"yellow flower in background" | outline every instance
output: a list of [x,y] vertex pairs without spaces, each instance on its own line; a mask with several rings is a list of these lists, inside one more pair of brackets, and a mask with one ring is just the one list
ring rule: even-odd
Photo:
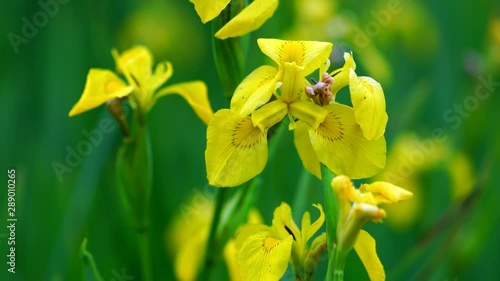
[[[223,26],[214,36],[220,39],[225,39],[231,37],[241,36],[257,29],[261,26],[271,17],[278,6],[279,2],[278,0],[254,0],[238,14]],[[190,0],[190,2],[194,4],[196,11],[203,23],[205,23],[215,18],[230,4],[230,0]]]
[[207,95],[206,85],[202,81],[197,81],[181,83],[158,89],[172,76],[173,70],[170,62],[159,62],[153,72],[153,57],[149,50],[143,46],[136,46],[120,54],[115,50],[111,51],[116,63],[118,73],[123,75],[126,79],[125,83],[117,74],[109,70],[101,69],[90,69],[87,78],[85,89],[80,99],[73,107],[68,116],[74,116],[99,106],[113,99],[129,97],[132,107],[145,113],[149,111],[160,97],[171,94],[178,94],[184,98],[192,107],[200,119],[207,124],[213,113]]
[[383,266],[377,255],[375,239],[366,232],[362,228],[368,221],[379,222],[386,216],[386,212],[377,206],[380,204],[392,204],[404,201],[412,198],[413,194],[406,190],[386,182],[377,182],[370,184],[362,184],[359,189],[356,189],[349,178],[345,176],[337,176],[331,181],[331,186],[337,198],[338,202],[339,217],[337,223],[337,234],[336,257],[340,259],[342,265],[350,251],[354,248],[361,260],[367,271],[371,281],[380,280],[385,280],[385,274]]
[[312,223],[309,212],[305,212],[302,218],[302,224],[300,230],[293,220],[290,206],[284,202],[274,210],[272,226],[260,224],[248,224],[241,227],[237,233],[235,246],[238,252],[238,261],[243,281],[248,280],[271,281],[278,280],[283,276],[287,269],[289,261],[294,267],[294,272],[296,276],[312,275],[323,250],[326,246],[326,238],[325,234],[321,234],[314,239],[309,248],[307,243],[321,227],[323,225],[325,218],[321,204],[312,205],[319,210],[320,214],[317,220]]
[[[267,137],[268,129],[280,122],[287,115],[290,121],[289,130],[295,130],[295,145],[305,168],[321,179],[320,161],[336,174],[346,174],[353,178],[363,178],[372,176],[384,167],[386,150],[384,134],[387,118],[383,93],[379,83],[368,77],[358,77],[354,71],[355,65],[351,55],[346,54],[346,65],[341,69],[332,72],[333,77],[325,72],[329,65],[328,57],[332,47],[331,43],[312,41],[286,41],[274,39],[257,39],[261,51],[278,64],[278,68],[267,66],[261,66],[248,75],[237,88],[232,98],[230,109],[219,110],[209,124],[207,132],[207,147],[205,155],[209,183],[216,186],[230,187],[238,185],[254,177],[264,169],[268,156]],[[354,108],[334,102],[337,90],[349,84]],[[320,68],[321,81],[312,86],[307,81],[305,77]],[[332,86],[336,91],[330,92]]]

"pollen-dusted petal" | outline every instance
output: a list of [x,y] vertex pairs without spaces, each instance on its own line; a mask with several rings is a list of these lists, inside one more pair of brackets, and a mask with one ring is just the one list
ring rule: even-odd
[[257,127],[254,126],[250,116],[241,116],[232,112],[228,109],[222,109],[215,113],[208,126],[207,133],[207,147],[205,153],[207,176],[210,184],[219,187],[232,187],[244,183],[259,174],[264,168],[266,164],[268,155],[267,138],[267,130],[263,131]]
[[321,163],[324,163],[334,174],[346,175],[354,179],[365,178],[373,176],[384,167],[386,158],[386,145],[384,137],[374,140],[368,140],[364,137],[359,125],[355,122],[353,109],[347,106],[339,104],[331,104],[326,107],[329,113],[323,122],[316,129],[312,127],[309,130],[311,142]]
[[373,195],[375,200],[377,204],[384,203],[392,204],[407,200],[413,197],[412,193],[400,187],[394,185],[390,183],[378,181],[370,184],[362,184],[359,189],[363,192],[369,192]]
[[257,110],[252,114],[252,121],[254,125],[259,127],[262,131],[266,130],[281,121],[287,113],[288,109],[287,104],[286,104],[279,100],[275,100],[263,106]]
[[365,230],[361,230],[359,234],[356,242],[354,248],[366,269],[370,279],[370,281],[381,281],[385,280],[385,273],[384,268],[376,252],[376,242],[374,238],[369,235]]
[[223,9],[229,4],[230,0],[188,0],[195,5],[195,9],[200,18],[203,23],[205,23],[211,20],[220,14]]
[[320,67],[328,58],[331,52],[332,44],[327,42],[309,41],[287,41],[276,39],[264,39],[262,38],[257,40],[259,46],[262,52],[269,57],[279,65],[282,66],[287,62],[291,63],[294,62],[298,65],[304,67],[303,74],[304,76],[309,74]]
[[84,91],[78,102],[74,105],[69,114],[70,117],[92,109],[114,98],[121,98],[129,95],[133,91],[134,87],[132,86],[127,86],[116,74],[111,71],[102,69],[90,69],[88,74]]
[[313,103],[302,100],[297,100],[289,105],[289,112],[294,116],[308,125],[315,129],[323,123],[329,114],[328,110]]
[[360,126],[365,137],[370,140],[380,138],[384,133],[388,118],[386,111],[385,98],[381,85],[373,79],[369,77],[358,77],[352,69],[350,71],[350,80],[349,84],[351,99],[353,105],[356,121]]
[[285,239],[280,239],[275,236],[273,232],[266,231],[262,231],[254,234],[247,238],[243,244],[238,254],[238,260],[241,271],[242,280],[255,281],[253,280],[266,281],[274,281],[278,280],[283,276],[287,269],[291,254],[293,238],[290,234]]
[[112,54],[115,60],[117,66],[118,72],[123,73],[127,78],[130,84],[135,85],[141,87],[146,84],[148,80],[152,74],[153,60],[153,56],[147,47],[140,46],[135,46],[127,50],[120,54],[114,49],[112,50]]
[[187,82],[176,84],[166,87],[162,89],[155,95],[154,100],[149,106],[148,104],[147,110],[150,110],[151,108],[156,102],[160,97],[171,94],[177,94],[184,98],[189,104],[193,109],[199,118],[206,124],[208,124],[213,115],[213,112],[209,102],[207,92],[207,88],[204,82],[200,81],[194,81],[192,82]]
[[220,30],[216,32],[215,37],[221,39],[225,39],[229,37],[234,37],[241,36],[257,29],[261,26],[270,18],[271,18],[278,6],[279,0],[255,0],[251,3],[245,8],[237,15],[224,25]]
[[244,116],[249,114],[259,107],[268,102],[276,88],[276,78],[278,71],[276,68],[269,66],[261,66],[248,75],[238,86],[233,95],[230,106],[232,111]]
[[309,132],[309,126],[302,121],[298,121],[294,130],[294,143],[300,158],[305,169],[307,170],[321,180],[321,166],[315,151],[310,141]]

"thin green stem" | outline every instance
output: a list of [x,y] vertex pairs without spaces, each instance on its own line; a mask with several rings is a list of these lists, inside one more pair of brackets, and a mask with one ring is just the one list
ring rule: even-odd
[[217,231],[221,226],[219,225],[221,217],[222,210],[225,202],[228,191],[227,189],[222,188],[218,190],[215,208],[206,247],[205,258],[197,275],[197,280],[201,281],[205,281],[212,280],[213,275],[213,271],[217,262],[217,257],[219,256],[219,252],[221,248],[218,242]]
[[141,264],[142,276],[144,281],[153,281],[152,274],[151,249],[151,248],[149,236],[149,232],[147,228],[146,229],[142,229],[138,231],[138,237],[140,250]]
[[329,259],[326,280],[329,281],[335,280],[336,281],[340,279],[335,279],[336,276],[338,276],[336,269],[337,269],[336,244],[337,239],[336,235],[338,216],[338,211],[337,200],[333,191],[331,187],[331,182],[334,176],[334,175],[326,166],[322,165],[322,175],[324,191],[324,196],[325,201],[324,203],[326,220],[327,240],[328,255]]
[[[99,271],[96,265],[94,258],[91,253],[87,251],[86,247],[87,243],[87,238],[85,238],[82,243],[81,247],[80,248],[80,255],[84,262],[86,266],[87,266],[95,280],[100,281],[104,281],[104,280]],[[86,275],[85,280],[90,280],[92,279],[87,277]]]

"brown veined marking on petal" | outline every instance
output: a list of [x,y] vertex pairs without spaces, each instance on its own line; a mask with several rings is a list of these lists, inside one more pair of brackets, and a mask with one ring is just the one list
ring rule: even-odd
[[278,239],[274,237],[269,236],[265,238],[264,238],[262,242],[262,246],[265,252],[267,253],[280,244],[282,240]]
[[[305,51],[306,49],[304,42],[298,41],[300,42],[294,41],[286,41],[282,44],[280,52],[280,56],[284,62],[296,62],[298,66],[299,65],[303,65]],[[300,53],[296,53],[299,48],[301,51]]]
[[341,122],[339,117],[332,112],[330,112],[327,117],[318,127],[315,131],[317,134],[330,141],[338,141],[342,139],[344,137],[343,126],[342,122]]
[[236,126],[232,134],[232,144],[237,147],[247,148],[251,147],[257,143],[261,142],[263,137],[262,133],[258,127],[254,127],[252,122],[251,117],[246,117]]

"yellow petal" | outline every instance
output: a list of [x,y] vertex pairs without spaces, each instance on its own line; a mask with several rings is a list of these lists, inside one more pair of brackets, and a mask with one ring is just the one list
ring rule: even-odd
[[281,121],[287,113],[288,109],[287,104],[286,104],[279,100],[275,100],[267,104],[255,111],[252,115],[252,121],[254,125],[259,127],[262,130],[266,130]]
[[279,237],[283,239],[289,235],[293,235],[293,240],[300,240],[301,238],[300,230],[293,220],[290,206],[286,203],[282,201],[281,205],[276,208],[273,214],[273,220],[272,225],[274,233]]
[[235,247],[239,250],[242,246],[246,239],[252,235],[258,232],[265,231],[272,231],[272,228],[266,225],[262,224],[245,224],[238,229],[235,236]]
[[153,57],[149,49],[143,46],[135,46],[125,51],[120,55],[116,49],[112,50],[112,54],[115,60],[117,66],[118,72],[123,73],[127,78],[130,84],[140,87],[147,84],[148,80],[152,76]]
[[358,77],[352,69],[350,71],[350,81],[349,85],[352,103],[353,105],[356,121],[360,126],[365,137],[370,140],[380,138],[384,133],[388,118],[385,108],[386,108],[384,94],[381,85],[370,77]]
[[74,105],[69,114],[70,117],[94,108],[114,98],[121,98],[129,95],[133,91],[134,87],[132,86],[128,86],[115,74],[112,71],[100,69],[90,69],[88,74],[84,91],[78,102]]
[[345,62],[343,67],[332,72],[331,74],[334,79],[330,89],[331,93],[335,96],[338,91],[345,86],[349,85],[350,71],[351,69],[355,70],[356,69],[356,65],[353,59],[353,57],[351,53],[344,52],[344,58]]
[[225,39],[229,37],[234,37],[241,36],[257,29],[261,26],[271,17],[278,6],[279,0],[254,0],[254,1],[233,18],[220,29],[214,36],[220,39]]
[[206,124],[208,124],[213,115],[213,112],[208,99],[207,90],[205,83],[201,81],[195,81],[191,82],[188,82],[176,84],[166,87],[162,89],[155,95],[154,100],[147,108],[149,111],[156,102],[160,97],[170,94],[177,94],[183,97],[189,104],[193,109],[199,118]]
[[188,0],[195,5],[195,9],[200,18],[203,23],[205,23],[211,20],[220,14],[223,9],[227,6],[230,1],[231,0]]
[[302,92],[304,91],[306,85],[304,82],[303,66],[299,66],[294,62],[290,63],[286,61],[280,71],[280,77],[282,77],[282,84],[280,88],[282,100],[287,103],[290,103],[297,100]]
[[244,116],[249,114],[259,107],[269,101],[276,87],[276,81],[275,79],[278,71],[276,68],[269,66],[261,66],[248,75],[238,86],[231,100],[231,110]]
[[331,182],[331,186],[336,196],[338,201],[339,217],[339,225],[336,229],[344,229],[347,218],[351,208],[351,202],[354,201],[350,199],[356,192],[352,182],[347,176],[341,175],[333,178]]
[[345,175],[355,179],[370,177],[374,175],[384,167],[386,158],[386,145],[384,137],[374,140],[369,140],[365,139],[359,125],[355,122],[352,108],[339,104],[331,104],[326,107],[329,113],[323,122],[315,129],[311,127],[309,130],[311,142],[321,163],[324,163],[334,174]]
[[369,235],[365,230],[361,230],[354,246],[354,248],[365,267],[371,281],[381,281],[385,280],[385,272],[382,264],[376,253],[376,242],[374,238]]
[[324,122],[329,113],[326,109],[315,104],[311,102],[307,102],[302,100],[297,100],[289,105],[289,110],[291,114],[311,127],[316,129],[320,124]]
[[303,122],[299,121],[300,122],[296,122],[296,127],[294,130],[294,143],[300,158],[305,169],[307,170],[321,180],[321,166],[315,151],[310,141],[309,132],[309,126]]
[[318,218],[315,222],[311,224],[310,221],[310,217],[309,212],[304,213],[302,220],[301,228],[301,232],[303,239],[305,243],[320,229],[323,224],[325,220],[325,217],[322,206],[321,204],[314,204],[312,205],[318,209],[320,213]]
[[146,85],[142,85],[148,91],[152,93],[154,92],[167,81],[171,77],[173,73],[173,69],[171,63],[167,61],[158,64],[155,69],[154,74],[147,79]]
[[219,187],[232,187],[244,183],[259,174],[264,168],[267,161],[268,152],[267,141],[267,130],[261,131],[258,127],[254,127],[250,116],[241,116],[233,113],[228,109],[222,109],[215,113],[208,126],[207,133],[207,147],[205,153],[207,176],[210,184]]
[[242,280],[241,277],[241,270],[240,270],[237,258],[238,254],[238,251],[235,245],[235,241],[234,240],[230,240],[225,246],[223,252],[224,258],[226,262],[227,267],[229,276],[231,281],[238,281]]
[[304,66],[303,74],[304,76],[309,74],[320,67],[328,58],[331,52],[332,47],[332,43],[313,41],[287,41],[275,39],[262,39],[262,38],[257,41],[261,51],[269,57],[279,65],[282,66],[287,62],[291,63],[294,62],[299,66]]
[[412,193],[404,189],[394,185],[390,183],[384,182],[378,181],[380,182],[375,182],[371,184],[363,184],[359,187],[361,192],[369,192],[373,195],[375,200],[377,204],[384,203],[392,204],[407,200],[413,197]]
[[178,280],[183,281],[191,281],[195,280],[198,268],[201,264],[202,259],[205,255],[206,241],[208,237],[208,227],[203,231],[199,231],[191,235],[189,241],[178,250],[180,251],[176,254],[175,261],[174,269]]
[[242,280],[247,280],[252,281],[256,280],[263,281],[274,281],[278,280],[283,276],[287,269],[291,253],[293,239],[291,235],[289,235],[284,239],[279,239],[271,232],[258,232],[247,238],[238,254],[238,262],[239,262],[242,275]]

